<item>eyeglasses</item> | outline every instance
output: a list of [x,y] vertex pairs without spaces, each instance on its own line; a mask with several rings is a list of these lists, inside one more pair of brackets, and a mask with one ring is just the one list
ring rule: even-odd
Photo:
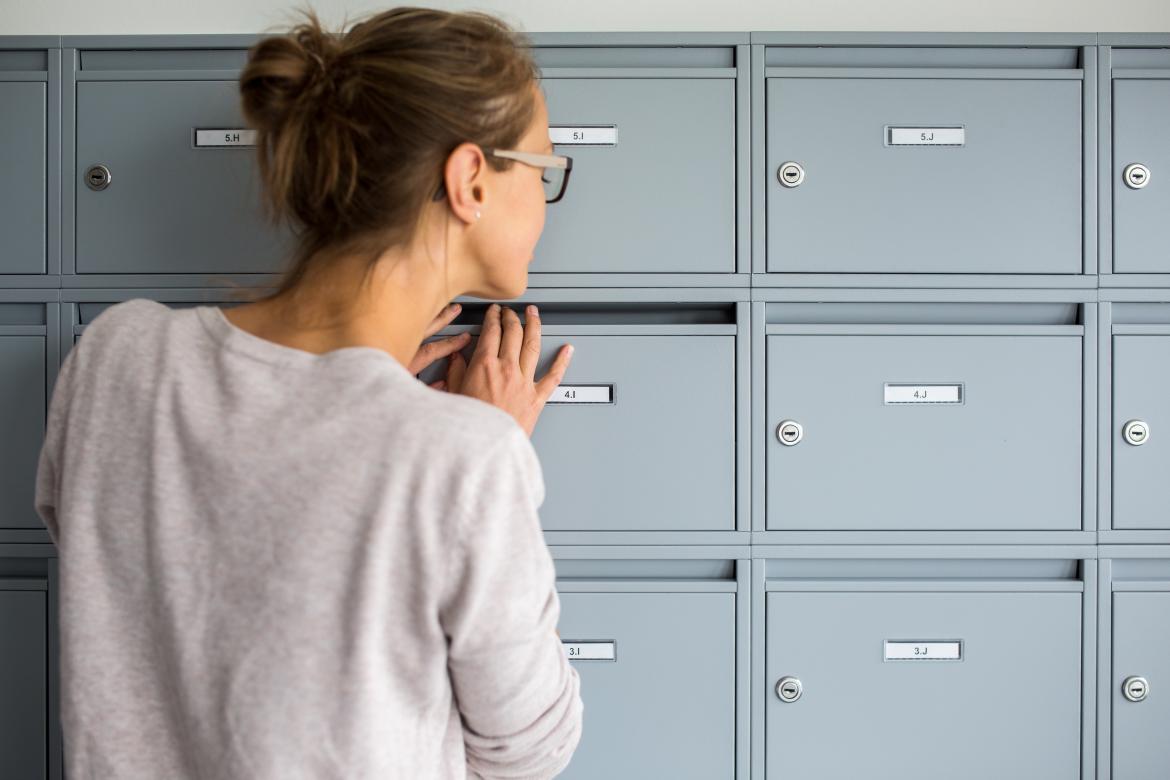
[[[546,203],[556,203],[563,197],[572,168],[572,158],[564,155],[552,155],[508,150],[484,149],[485,153],[491,156],[515,160],[529,166],[543,169],[541,179],[544,187]],[[432,200],[439,201],[446,195],[445,184],[442,180]]]

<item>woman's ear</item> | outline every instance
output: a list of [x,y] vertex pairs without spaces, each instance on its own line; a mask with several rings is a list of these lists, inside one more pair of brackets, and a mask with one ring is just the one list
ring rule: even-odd
[[485,200],[486,162],[482,149],[476,144],[466,142],[456,147],[447,158],[444,171],[444,180],[449,206],[456,216],[469,224],[476,222]]

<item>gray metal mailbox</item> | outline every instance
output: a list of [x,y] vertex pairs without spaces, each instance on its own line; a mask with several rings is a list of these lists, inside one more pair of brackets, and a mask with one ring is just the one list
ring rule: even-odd
[[[558,312],[555,307],[542,305],[542,346],[536,376],[543,376],[563,344],[572,343],[576,348],[566,376],[539,419],[531,440],[540,458],[547,491],[540,512],[545,530],[572,531],[664,530],[705,531],[735,529],[735,401],[736,326],[728,321],[681,325],[689,316],[686,309],[668,310],[656,325],[643,314],[605,314],[605,309]],[[428,383],[443,376],[445,361],[421,374]],[[473,323],[483,321],[477,305],[464,315]],[[469,360],[478,342],[475,338],[463,352]],[[478,326],[458,326],[443,333],[448,336],[461,328],[478,331]]]
[[1116,49],[1112,51],[1112,132],[1111,189],[1113,200],[1113,271],[1119,273],[1170,273],[1170,226],[1165,215],[1170,212],[1170,138],[1166,131],[1170,118],[1170,48],[1157,49]]
[[[76,89],[76,269],[78,273],[274,273],[283,270],[294,245],[288,232],[269,226],[262,217],[259,178],[256,174],[254,139],[240,116],[238,84],[235,80],[146,80],[152,70],[178,67],[159,52],[104,52],[105,57],[83,56],[83,66],[92,63],[93,70],[141,68],[143,80],[79,80]],[[238,67],[236,52],[216,52],[225,62],[210,61],[206,67]]]
[[956,326],[847,328],[827,326],[819,336],[815,328],[769,326],[767,341],[766,431],[766,490],[767,530],[1077,530],[1081,529],[1082,429],[1082,339],[1079,326],[1042,326],[994,327]]
[[548,100],[550,129],[556,152],[574,157],[574,168],[563,200],[548,207],[545,229],[530,267],[531,272],[709,272],[735,272],[735,74],[730,78],[545,78],[541,81]]
[[567,657],[579,673],[585,710],[582,739],[563,777],[567,779],[722,778],[735,778],[736,716],[736,581],[691,578],[694,560],[654,571],[648,563],[644,571],[636,572],[629,561],[597,562],[597,569],[608,564],[621,571],[622,577],[592,578],[576,570],[591,562],[557,560],[561,617],[558,629]]
[[1082,72],[1053,52],[1019,64],[1019,51],[1003,52],[1006,65],[961,61],[962,50],[887,51],[802,50],[770,52],[766,84],[766,160],[762,161],[766,195],[768,272],[809,273],[1072,274],[1082,273]]
[[45,778],[48,773],[48,724],[47,596],[43,581],[0,578],[0,767],[4,776],[11,778]]
[[0,528],[44,528],[34,507],[36,473],[44,435],[47,409],[46,400],[47,338],[45,334],[45,305],[35,303],[0,303],[0,428],[3,432],[0,442]]
[[1170,377],[1170,328],[1162,327],[1166,335],[1114,335],[1113,340],[1112,478],[1113,514],[1112,528],[1117,529],[1170,529],[1170,442],[1161,434],[1170,433],[1170,398],[1167,394],[1167,381]]
[[1170,591],[1165,590],[1158,592],[1125,591],[1113,593],[1112,672],[1111,696],[1112,716],[1112,758],[1113,780],[1160,780],[1170,776],[1170,742],[1166,738],[1166,730],[1170,720],[1170,625]]
[[48,142],[46,129],[47,85],[44,81],[5,81],[5,71],[27,68],[45,68],[45,52],[0,52],[0,149],[4,150],[0,160],[0,234],[3,238],[0,248],[0,274],[40,274],[46,272]]
[[767,594],[766,686],[757,693],[766,698],[766,778],[946,777],[955,780],[1080,779],[1082,595],[1071,582],[1049,592],[1045,585],[1020,583],[1016,588],[980,588],[973,584],[921,584],[900,590],[895,585],[806,583],[786,585]]

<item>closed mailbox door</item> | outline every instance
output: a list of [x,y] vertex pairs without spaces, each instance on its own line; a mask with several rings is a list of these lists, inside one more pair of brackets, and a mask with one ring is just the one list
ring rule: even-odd
[[1167,381],[1170,377],[1170,336],[1119,335],[1113,338],[1113,413],[1111,434],[1113,457],[1113,529],[1170,529],[1170,482],[1166,478],[1170,471],[1170,445],[1165,436],[1170,430],[1170,397],[1166,396]]
[[563,200],[548,206],[546,222],[530,272],[678,273],[735,271],[735,81],[728,79],[596,79],[546,78],[541,82],[548,101],[550,131],[556,153],[573,157],[573,168]]
[[[1073,274],[1082,272],[1081,133],[1082,97],[1079,79],[771,78],[767,80],[766,189],[768,272]],[[797,164],[804,175],[783,170],[784,163]]]
[[46,595],[43,590],[7,590],[0,581],[0,708],[0,766],[3,776],[10,778],[47,778],[47,696]]
[[1114,209],[1113,260],[1114,271],[1124,273],[1170,273],[1170,228],[1166,216],[1170,211],[1170,136],[1166,129],[1170,124],[1170,79],[1133,80],[1120,79],[1113,81],[1113,136],[1112,185]]
[[[546,498],[540,510],[545,530],[732,530],[734,526],[734,416],[734,336],[554,336],[543,340],[541,366],[550,365],[561,343],[569,340],[576,349],[561,387],[543,411],[532,436],[546,482]],[[601,403],[581,402],[591,397]]]
[[[1167,739],[1167,725],[1170,721],[1170,607],[1170,592],[1114,592],[1113,597],[1112,688],[1112,763],[1114,780],[1162,780],[1170,776],[1170,743]],[[1145,697],[1141,698],[1141,686],[1141,680],[1145,683]]]
[[46,83],[30,82],[0,82],[0,148],[6,151],[0,158],[0,181],[4,185],[0,190],[0,236],[4,237],[0,250],[0,274],[40,274],[46,272],[47,195]]
[[[1081,593],[1073,592],[771,592],[767,594],[766,663],[766,777],[770,780],[861,778],[881,779],[944,777],[950,780],[1080,780],[1081,686]],[[788,702],[775,689],[790,697],[799,682],[800,696]]]
[[4,430],[0,444],[0,528],[44,528],[34,508],[36,472],[44,435],[46,415],[46,344],[44,336],[0,335],[0,429]]
[[734,778],[735,718],[735,593],[561,593],[562,614],[558,629],[571,663],[579,672],[584,711],[582,739],[563,777],[567,780],[643,780],[647,778]]
[[[239,111],[238,83],[231,81],[178,81],[110,82],[90,81],[77,84],[76,264],[78,273],[269,273],[282,271],[293,245],[286,231],[268,226],[262,216],[260,183],[254,162],[255,147],[235,143],[248,140]],[[91,188],[90,176],[109,178],[100,189]],[[228,130],[233,132],[197,136],[197,130]]]
[[[1082,372],[1079,336],[954,336],[776,335],[767,337],[766,517],[768,530],[1076,530],[1081,528]],[[801,425],[801,437],[794,443],[784,442],[785,422]]]

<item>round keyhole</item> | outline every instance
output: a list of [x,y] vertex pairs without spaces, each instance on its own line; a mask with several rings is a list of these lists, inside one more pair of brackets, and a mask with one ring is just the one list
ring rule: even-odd
[[1150,170],[1145,166],[1138,163],[1134,163],[1129,165],[1124,169],[1123,178],[1127,186],[1133,189],[1139,189],[1143,188],[1148,184],[1150,177]]
[[1123,684],[1123,692],[1127,700],[1137,703],[1146,699],[1149,693],[1149,686],[1148,682],[1145,678],[1134,676],[1126,679]]
[[1123,438],[1130,444],[1134,446],[1141,446],[1147,442],[1150,434],[1149,426],[1146,422],[1139,420],[1131,420],[1124,425],[1123,432]]
[[785,187],[792,188],[799,186],[804,181],[805,173],[803,167],[798,163],[791,161],[781,163],[777,174],[779,182]]
[[795,421],[789,420],[784,420],[777,427],[776,434],[779,441],[786,446],[794,446],[802,440],[803,436],[803,428],[801,424]]
[[800,698],[802,694],[802,683],[798,678],[792,677],[785,677],[780,679],[776,685],[776,693],[779,698],[786,703],[790,703],[794,702]]
[[110,184],[112,177],[108,168],[103,165],[94,165],[87,169],[85,173],[85,180],[87,185],[91,190],[98,191],[106,189]]

